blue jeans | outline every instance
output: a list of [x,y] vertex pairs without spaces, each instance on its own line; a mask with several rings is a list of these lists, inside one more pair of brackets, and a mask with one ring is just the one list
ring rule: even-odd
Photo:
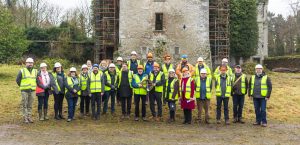
[[37,96],[38,98],[38,110],[47,109],[48,109],[48,103],[49,95],[48,91],[45,91],[44,96]]
[[242,118],[242,114],[243,110],[244,102],[245,95],[235,95],[237,94],[233,95],[233,114],[234,118],[238,119]]
[[69,97],[67,98],[68,108],[68,119],[73,119],[74,117],[76,104],[77,104],[78,97]]
[[[100,112],[101,104],[101,93],[92,93],[91,100],[92,116],[94,118],[100,117],[100,114],[101,110]],[[97,113],[96,110],[96,106],[97,108]]]
[[260,124],[261,123],[265,124],[267,123],[266,114],[266,108],[267,100],[266,102],[265,98],[253,98],[254,105],[255,109],[256,118],[256,122]]
[[228,108],[229,98],[227,97],[222,98],[224,97],[217,97],[217,115],[216,119],[219,120],[220,120],[221,116],[221,111],[222,103],[223,101],[224,109],[224,116],[225,120],[229,120],[229,113]]
[[103,109],[103,113],[106,113],[107,111],[109,98],[111,98],[111,113],[114,113],[115,111],[115,99],[116,91],[114,90],[112,91],[105,91],[103,99],[104,103]]

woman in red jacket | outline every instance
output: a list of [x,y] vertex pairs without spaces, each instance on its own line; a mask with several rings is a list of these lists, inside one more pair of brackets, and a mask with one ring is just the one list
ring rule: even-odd
[[[48,103],[49,95],[52,94],[53,90],[56,93],[58,93],[58,90],[53,76],[52,73],[48,72],[46,63],[41,63],[40,66],[40,70],[37,75],[36,82],[37,83],[36,90],[36,94],[38,98],[38,107],[39,119],[40,121],[47,120],[49,119],[47,115],[48,109]],[[45,110],[42,110],[43,109]]]
[[182,73],[183,71],[183,75],[181,81],[181,99],[180,97],[181,108],[183,109],[184,113],[184,120],[183,124],[191,124],[192,118],[192,110],[195,109],[195,100],[194,96],[195,86],[193,79],[191,77],[190,73],[187,68],[183,68]]

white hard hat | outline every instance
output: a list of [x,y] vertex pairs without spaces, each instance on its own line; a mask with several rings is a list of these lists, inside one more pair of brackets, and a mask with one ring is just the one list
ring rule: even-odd
[[81,68],[81,69],[86,68],[87,68],[89,67],[85,64],[83,64]]
[[109,68],[115,68],[115,66],[112,62],[109,66]]
[[255,69],[263,69],[263,66],[261,64],[257,64],[255,67]]
[[122,57],[118,57],[117,60],[118,61],[123,61],[123,58]]
[[41,63],[40,66],[40,68],[45,67],[47,67],[47,64],[45,63]]
[[205,69],[201,69],[200,74],[207,74],[207,70]]
[[71,67],[70,70],[70,72],[76,72],[76,68],[75,67]]
[[26,63],[33,63],[35,61],[31,58],[27,58],[26,61]]
[[132,51],[131,54],[132,55],[137,55],[136,51]]
[[228,59],[227,58],[223,58],[222,61],[223,62],[224,62],[228,63]]
[[170,73],[171,72],[175,72],[175,70],[173,68],[168,71]]
[[58,62],[57,61],[54,65],[55,68],[63,66]]
[[200,57],[196,60],[199,61],[203,61],[205,60],[201,57]]

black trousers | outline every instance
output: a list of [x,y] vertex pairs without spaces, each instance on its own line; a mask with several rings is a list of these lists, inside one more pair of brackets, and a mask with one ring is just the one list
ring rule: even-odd
[[135,111],[135,117],[139,117],[139,108],[140,100],[142,100],[142,117],[146,117],[146,95],[140,95],[134,94]]
[[242,118],[242,114],[243,110],[244,102],[245,95],[233,95],[233,110],[234,118],[238,119]]
[[100,118],[101,106],[101,93],[92,93],[91,100],[92,116],[92,118]]
[[[90,97],[88,95],[84,96],[81,95],[80,98],[80,113],[85,114],[83,113],[89,113],[90,103]],[[85,112],[84,111],[85,109]]]
[[43,107],[44,111],[46,109],[48,109],[48,104],[49,94],[47,89],[44,93],[44,96],[37,96],[38,98],[38,110],[42,110]]
[[62,111],[63,105],[64,94],[54,94],[54,109],[55,115],[62,115]]
[[190,109],[183,109],[184,113],[184,123],[191,123],[192,119],[192,110]]
[[[151,91],[150,94],[149,98],[150,102],[150,109],[153,117],[159,116],[157,117],[162,117],[162,93],[153,91]],[[158,112],[156,114],[155,105],[155,100],[157,103]]]
[[131,96],[129,97],[120,97],[121,101],[122,114],[125,115],[130,115],[131,111],[131,107],[132,97]]
[[222,103],[223,101],[224,109],[224,116],[225,120],[229,120],[229,113],[228,109],[229,97],[223,97],[225,98],[221,97],[217,97],[217,115],[216,119],[219,120],[221,119],[221,111]]

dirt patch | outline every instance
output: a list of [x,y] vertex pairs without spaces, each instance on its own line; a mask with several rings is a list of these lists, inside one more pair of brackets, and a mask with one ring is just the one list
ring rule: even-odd
[[134,122],[131,120],[116,124],[107,122],[93,122],[88,121],[89,124],[81,124],[78,122],[74,122],[70,124],[63,122],[56,126],[44,126],[41,122],[29,125],[4,125],[0,126],[0,144],[47,144],[51,145],[58,144],[134,144],[215,144],[269,144],[298,144],[300,141],[300,125],[292,124],[274,124],[270,123],[269,127],[265,128],[253,126],[248,123],[243,125],[241,124],[236,124],[228,126],[212,124],[208,125],[200,124],[182,125],[178,122],[173,124],[150,122]]

